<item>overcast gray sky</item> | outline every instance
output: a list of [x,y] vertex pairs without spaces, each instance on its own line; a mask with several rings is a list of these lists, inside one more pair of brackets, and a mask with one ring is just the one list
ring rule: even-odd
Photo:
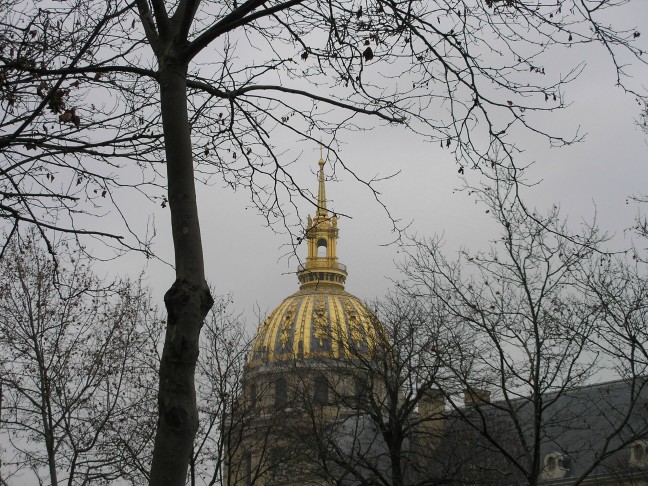
[[[524,133],[517,134],[516,142],[525,151],[517,158],[520,164],[535,163],[528,173],[529,179],[542,182],[526,192],[527,200],[542,211],[556,202],[573,225],[597,217],[600,227],[616,234],[614,245],[621,247],[632,244],[629,231],[638,207],[627,199],[631,194],[648,193],[648,148],[645,135],[636,125],[639,112],[634,98],[615,86],[614,72],[603,48],[574,49],[558,53],[554,68],[563,70],[582,60],[588,62],[585,71],[566,91],[567,109],[546,115],[540,122],[567,134],[586,133],[584,141],[574,146],[558,149],[549,147],[547,140]],[[420,236],[445,235],[447,253],[451,255],[462,245],[475,249],[485,246],[498,233],[488,215],[467,193],[455,191],[462,183],[452,154],[398,127],[380,127],[370,131],[350,133],[342,140],[342,157],[364,178],[400,171],[399,175],[376,186],[392,215],[404,223],[411,222],[409,232]],[[253,310],[257,305],[262,313],[267,313],[298,288],[295,274],[297,259],[288,257],[288,236],[267,228],[244,192],[235,193],[216,183],[199,189],[199,202],[208,277],[218,294],[232,293],[237,307],[246,316],[251,331],[257,326]],[[399,278],[395,263],[401,258],[396,245],[384,246],[394,239],[389,219],[370,193],[349,174],[337,170],[338,181],[328,182],[327,195],[334,209],[351,217],[340,220],[339,260],[348,266],[347,290],[367,300],[384,295],[392,286],[390,278]],[[304,143],[296,148],[302,153],[293,169],[315,191],[319,147]],[[164,260],[171,261],[172,253],[167,209],[152,208],[158,234],[155,249]],[[152,260],[146,268],[148,281],[161,304],[161,297],[173,280],[172,268]],[[622,21],[644,33],[640,40],[648,48],[648,10],[648,2],[639,1],[624,11]],[[110,269],[122,273],[143,267],[144,259],[132,254]],[[632,70],[637,87],[648,88],[648,70],[643,65]],[[466,171],[469,181],[478,182],[477,174]],[[313,213],[306,201],[300,204],[305,213]],[[304,258],[306,249],[303,244],[299,255]]]
[[[547,140],[524,132],[515,134],[517,145],[524,150],[516,160],[522,165],[534,163],[528,171],[529,181],[542,181],[525,192],[526,200],[541,211],[559,203],[563,214],[575,226],[596,216],[601,228],[615,234],[613,245],[618,249],[632,246],[632,233],[628,231],[638,210],[648,211],[648,205],[641,208],[628,199],[633,194],[648,194],[648,136],[636,126],[639,112],[634,98],[616,87],[612,64],[602,47],[565,49],[557,54],[551,67],[563,72],[583,60],[588,64],[578,80],[567,87],[565,98],[570,107],[544,116],[538,122],[569,135],[578,132],[586,134],[584,141],[573,146],[558,149],[549,147]],[[421,236],[444,235],[447,255],[452,256],[462,245],[474,250],[485,247],[499,232],[485,210],[466,192],[455,191],[464,184],[457,171],[458,167],[450,150],[428,143],[402,127],[379,127],[372,130],[347,133],[341,140],[341,155],[364,180],[399,172],[398,176],[377,184],[383,202],[403,226],[410,224],[407,232]],[[207,275],[217,294],[232,294],[235,306],[246,319],[250,333],[256,329],[255,307],[263,316],[298,289],[295,273],[298,261],[290,252],[288,236],[280,226],[270,230],[251,204],[246,191],[234,192],[215,181],[212,186],[200,186],[198,195]],[[327,183],[329,206],[348,216],[339,221],[338,259],[348,267],[347,290],[363,299],[370,300],[381,297],[393,287],[391,279],[398,279],[397,262],[403,258],[397,245],[389,245],[395,238],[390,220],[371,192],[338,167],[335,180]],[[108,263],[95,265],[97,271],[108,276],[135,276],[143,269],[157,303],[163,307],[162,296],[174,279],[173,268],[159,260],[146,261],[141,254],[132,253]],[[140,202],[132,204],[133,221],[143,224],[154,218],[157,235],[154,248],[160,259],[171,263],[173,255],[168,207]],[[316,174],[319,148],[305,141],[294,148],[301,156],[292,167],[301,181],[314,192],[317,188]],[[648,51],[648,0],[634,0],[619,19],[627,28],[637,25],[644,51]],[[631,69],[637,89],[648,89],[648,67],[636,66]],[[479,175],[467,169],[466,176],[472,183],[479,183]],[[314,213],[307,201],[299,203],[304,215]],[[305,258],[306,249],[303,243],[298,254]],[[325,170],[330,175],[332,168],[328,163]]]

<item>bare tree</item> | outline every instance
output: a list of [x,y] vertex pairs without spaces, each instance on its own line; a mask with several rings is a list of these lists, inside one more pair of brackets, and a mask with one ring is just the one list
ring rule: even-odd
[[648,258],[645,254],[647,247],[642,247],[648,239],[648,217],[642,209],[645,208],[648,203],[648,195],[635,195],[630,198],[639,205],[639,209],[635,218],[635,225],[633,229],[636,234],[641,238],[638,244],[639,247],[634,252],[633,258],[642,260],[645,262]]
[[249,340],[239,316],[232,313],[230,296],[224,296],[217,299],[206,320],[201,339],[201,351],[198,363],[197,376],[197,398],[200,417],[199,426],[190,463],[189,484],[225,485],[229,484],[227,477],[228,471],[226,467],[228,456],[241,439],[236,434],[235,420],[245,420],[245,414],[237,406],[237,401],[242,394],[241,379],[247,357]]
[[[343,1],[263,0],[217,3],[196,0],[69,1],[45,8],[27,0],[15,0],[3,7],[0,89],[4,108],[2,146],[2,217],[13,223],[25,221],[47,228],[103,234],[75,217],[82,201],[89,198],[90,210],[100,213],[106,209],[102,201],[121,201],[112,189],[129,187],[170,208],[176,278],[165,298],[169,318],[160,373],[159,420],[150,484],[183,484],[198,424],[194,380],[201,324],[213,302],[205,278],[194,179],[217,176],[233,187],[245,187],[270,221],[286,218],[281,199],[306,194],[294,180],[282,151],[296,139],[317,140],[323,132],[332,146],[339,132],[380,122],[406,125],[454,152],[460,162],[488,173],[495,145],[509,155],[514,148],[507,134],[519,126],[547,136],[555,144],[567,144],[579,137],[545,132],[533,123],[533,112],[553,111],[563,106],[562,87],[579,73],[580,67],[556,74],[542,60],[555,46],[600,43],[615,63],[619,83],[629,89],[618,54],[643,62],[643,54],[634,44],[638,31],[611,29],[606,19],[607,10],[625,3],[621,0],[606,0],[595,5],[574,1],[530,6],[520,1],[421,1],[369,0],[355,6]],[[148,250],[144,236],[124,245]],[[284,147],[277,141],[284,135],[289,137]],[[117,206],[118,216],[128,215]]]
[[31,232],[21,242],[14,238],[0,264],[0,359],[3,399],[0,423],[11,459],[3,464],[5,478],[14,471],[29,470],[41,484],[47,477],[50,484],[86,484],[90,481],[106,481],[121,477],[140,481],[148,474],[146,454],[142,452],[151,449],[154,412],[151,408],[155,395],[158,336],[163,324],[152,307],[149,295],[139,282],[121,281],[104,283],[94,275],[79,252],[66,248],[64,243],[58,246],[62,264],[57,274],[46,249],[35,233]]
[[[156,119],[147,115],[153,100],[139,97],[136,91],[117,102],[110,99],[110,85],[115,83],[90,67],[99,67],[95,55],[129,7],[74,2],[54,8],[37,8],[29,2],[11,0],[0,5],[0,103],[2,107],[0,146],[0,219],[6,223],[9,238],[20,225],[36,224],[47,243],[51,230],[73,234],[106,237],[111,243],[146,250],[145,235],[130,230],[128,226],[112,231],[93,222],[80,224],[79,214],[105,215],[119,198],[129,197],[125,191],[115,194],[117,188],[161,197],[163,193],[146,193],[146,187],[156,187],[154,164],[161,148],[161,135],[152,129]],[[117,215],[126,216],[117,204]],[[124,230],[137,239],[125,238]]]
[[[159,358],[158,350],[163,322],[156,315],[148,295],[138,282],[101,282],[92,274],[82,253],[70,251],[65,244],[55,246],[61,264],[57,272],[42,241],[33,230],[23,239],[14,238],[2,263],[0,336],[3,400],[0,424],[8,461],[4,461],[1,477],[6,480],[29,471],[42,482],[47,475],[51,484],[82,484],[89,481],[127,480],[137,485],[148,478],[157,411],[155,399]],[[208,316],[202,336],[197,382],[200,423],[190,464],[189,484],[231,484],[225,465],[242,440],[240,424],[249,422],[259,412],[253,407],[236,407],[242,393],[240,381],[248,350],[248,340],[240,320],[231,310],[232,299],[227,296],[218,299]]]
[[[564,455],[573,461],[573,481],[577,484],[589,475],[599,473],[616,455],[647,432],[648,418],[641,412],[646,395],[643,363],[636,360],[631,373],[610,374],[610,361],[603,356],[621,347],[634,356],[629,333],[621,338],[615,328],[601,319],[601,303],[583,290],[582,281],[593,275],[591,270],[610,258],[604,247],[606,236],[595,227],[584,224],[577,232],[571,231],[560,217],[556,206],[546,214],[531,213],[521,205],[516,186],[509,180],[499,180],[496,184],[472,189],[492,215],[501,231],[489,250],[473,252],[463,249],[455,262],[445,259],[439,240],[414,241],[404,268],[406,279],[401,288],[414,297],[427,296],[444,309],[447,330],[461,341],[451,352],[441,354],[442,367],[454,377],[439,384],[444,391],[452,411],[447,427],[448,447],[458,464],[462,461],[472,467],[457,468],[456,481],[480,481],[489,484],[508,484],[512,481],[533,484],[552,478],[547,457],[550,452]],[[622,376],[628,380],[598,388],[591,386],[592,380]],[[622,305],[635,310],[638,295],[628,287]],[[640,315],[633,315],[634,329],[639,328]],[[625,274],[617,268],[614,274],[619,279]],[[606,421],[596,422],[599,416],[606,416]],[[561,471],[569,469],[566,461]]]
[[[297,363],[293,369],[285,370],[286,379],[295,384],[287,395],[295,399],[295,415],[286,435],[301,446],[299,454],[285,466],[294,482],[296,469],[302,474],[301,483],[349,485],[410,485],[431,484],[432,458],[442,434],[446,400],[437,385],[444,380],[438,349],[450,351],[451,344],[440,342],[446,334],[440,330],[445,322],[425,300],[393,295],[372,306],[375,310],[353,318],[361,320],[375,338],[365,342],[348,335],[346,358],[314,360],[310,363]],[[317,378],[313,380],[313,373],[326,379],[324,393],[318,393]]]
[[648,372],[648,350],[646,346],[646,323],[648,319],[648,287],[646,262],[639,258],[636,250],[632,249],[620,254],[600,255],[582,270],[583,274],[582,292],[588,296],[588,302],[597,316],[597,340],[594,344],[609,359],[608,366],[621,376],[628,378],[644,377]]

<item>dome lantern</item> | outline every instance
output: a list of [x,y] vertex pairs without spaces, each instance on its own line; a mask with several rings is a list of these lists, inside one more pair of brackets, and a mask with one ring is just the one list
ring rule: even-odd
[[318,176],[319,182],[316,214],[314,218],[308,217],[306,232],[306,239],[308,246],[308,251],[306,261],[298,267],[297,275],[302,288],[323,285],[330,285],[344,287],[347,274],[345,265],[338,262],[336,251],[336,245],[338,237],[337,215],[330,216],[327,207],[324,168],[325,162],[322,156],[322,151],[320,146],[319,172]]

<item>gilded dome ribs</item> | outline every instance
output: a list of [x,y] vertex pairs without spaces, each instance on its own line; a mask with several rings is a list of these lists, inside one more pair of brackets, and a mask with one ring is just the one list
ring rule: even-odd
[[285,313],[282,318],[280,337],[281,346],[282,350],[286,349],[291,339],[294,324],[295,310],[297,306],[297,302],[294,301],[290,303],[288,310]]
[[320,349],[323,346],[323,341],[329,337],[328,320],[326,305],[322,296],[316,298],[313,314],[314,330],[314,336],[319,342]]

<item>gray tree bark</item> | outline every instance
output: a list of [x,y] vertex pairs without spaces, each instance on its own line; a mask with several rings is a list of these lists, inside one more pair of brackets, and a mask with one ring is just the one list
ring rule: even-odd
[[160,68],[160,98],[167,160],[168,196],[175,253],[176,280],[165,295],[165,303],[168,314],[165,342],[160,368],[160,381],[158,398],[159,418],[149,485],[184,485],[194,438],[198,425],[194,376],[198,353],[199,335],[203,321],[213,302],[204,274],[204,264],[196,199],[190,131],[187,108],[186,77],[187,65],[171,63]]

